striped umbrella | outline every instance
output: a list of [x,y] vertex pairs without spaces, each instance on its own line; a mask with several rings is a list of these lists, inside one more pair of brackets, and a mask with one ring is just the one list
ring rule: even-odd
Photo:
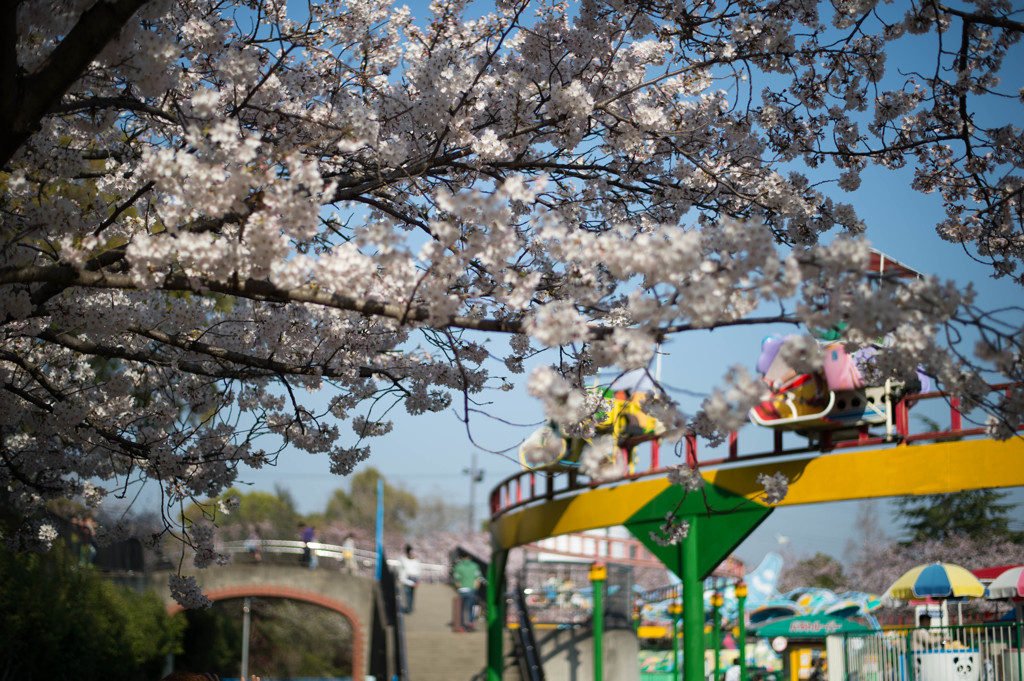
[[1024,566],[1018,566],[1009,569],[999,574],[988,587],[988,594],[990,598],[998,599],[1003,598],[1024,598]]
[[944,599],[982,597],[985,592],[985,587],[970,571],[954,564],[936,562],[931,564],[914,567],[902,575],[888,590],[892,598],[904,601],[920,598],[932,597]]
[[[971,572],[962,567],[953,564],[936,562],[931,564],[918,566],[909,570],[890,587],[887,593],[893,598],[906,601],[916,598],[934,597],[943,599],[943,610],[946,606],[945,601],[950,598],[975,598],[985,595],[985,587]],[[962,623],[962,615],[958,604],[958,623]]]

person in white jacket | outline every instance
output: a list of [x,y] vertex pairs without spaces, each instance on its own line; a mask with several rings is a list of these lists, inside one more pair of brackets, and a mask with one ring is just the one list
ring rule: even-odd
[[399,560],[397,579],[402,588],[403,597],[402,599],[403,605],[402,612],[408,614],[413,612],[414,598],[414,591],[419,581],[420,575],[420,562],[413,554],[413,550],[411,545],[407,544],[405,547],[405,553]]

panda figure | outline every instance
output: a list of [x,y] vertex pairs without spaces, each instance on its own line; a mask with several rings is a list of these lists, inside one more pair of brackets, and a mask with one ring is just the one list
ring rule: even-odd
[[974,663],[974,658],[973,654],[964,654],[953,657],[953,665],[956,675],[961,679],[966,679],[970,678]]

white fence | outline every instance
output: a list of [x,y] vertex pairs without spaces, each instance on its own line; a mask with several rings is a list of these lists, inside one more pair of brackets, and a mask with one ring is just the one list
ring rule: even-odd
[[849,635],[842,638],[842,655],[829,654],[829,681],[1024,681],[1024,654],[1022,650],[1024,627],[1021,622],[998,623],[882,631],[866,635]]

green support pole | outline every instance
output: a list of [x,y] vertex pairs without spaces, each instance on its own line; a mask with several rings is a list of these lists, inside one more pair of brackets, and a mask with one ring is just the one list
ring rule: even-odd
[[714,658],[713,665],[713,681],[721,681],[720,672],[721,628],[721,624],[720,609],[723,602],[723,598],[716,585],[716,590],[712,595],[713,625],[712,629]]
[[679,662],[679,636],[678,627],[683,608],[679,601],[675,601],[669,605],[669,613],[672,619],[672,635],[673,665],[672,669],[673,673],[673,679],[676,681],[681,681],[681,675],[682,671]]
[[683,518],[690,524],[687,534],[682,541],[682,563],[680,573],[683,591],[683,647],[684,677],[685,681],[704,681],[704,630],[703,591],[699,566],[698,534],[700,519],[697,515],[690,515]]
[[746,641],[745,604],[748,593],[747,585],[741,580],[736,584],[734,592],[737,598],[738,606],[738,618],[737,622],[738,628],[738,648],[740,652],[739,658],[740,672],[740,681],[747,681],[748,674],[746,658]]
[[503,672],[504,652],[503,648],[504,640],[505,606],[504,594],[505,590],[505,570],[508,554],[507,550],[498,550],[492,549],[491,560],[488,566],[486,591],[487,595],[487,608],[486,612],[487,632],[487,681],[501,681]]
[[603,562],[594,562],[591,567],[589,577],[593,592],[593,613],[592,620],[594,663],[594,681],[603,681],[603,647],[604,617],[603,596],[604,586],[607,576],[607,568]]

